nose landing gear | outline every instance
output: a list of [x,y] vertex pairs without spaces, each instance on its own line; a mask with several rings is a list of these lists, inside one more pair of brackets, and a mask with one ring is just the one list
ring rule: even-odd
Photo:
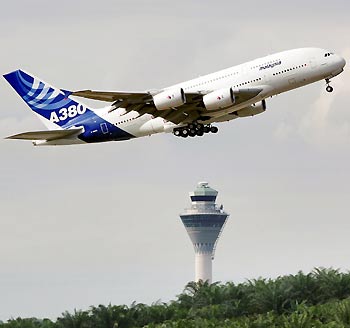
[[199,136],[203,136],[203,135],[211,132],[212,133],[216,133],[218,132],[218,128],[209,124],[208,125],[204,125],[199,123],[192,123],[184,127],[174,129],[173,134],[178,137],[180,137],[187,138],[188,136],[192,137]]
[[327,83],[326,90],[326,91],[330,93],[334,91],[332,90],[334,90],[332,86],[330,86],[330,79],[326,79],[326,85]]
[[330,93],[334,91],[332,90],[334,90],[332,86],[328,85],[326,88],[326,91]]

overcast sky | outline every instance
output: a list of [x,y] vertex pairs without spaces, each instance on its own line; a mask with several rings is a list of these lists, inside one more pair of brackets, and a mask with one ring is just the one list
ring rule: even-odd
[[[335,90],[332,94],[325,93],[325,84],[321,82],[267,100],[267,112],[258,116],[221,124],[219,134],[185,140],[166,134],[129,141],[90,145],[54,147],[33,147],[30,142],[3,140],[7,135],[43,128],[41,124],[7,83],[1,78],[0,143],[1,158],[0,183],[0,320],[21,316],[56,317],[66,310],[81,309],[100,304],[129,304],[133,301],[148,303],[173,299],[194,276],[194,251],[178,214],[190,205],[188,194],[199,181],[206,180],[219,192],[218,200],[231,215],[219,242],[213,267],[213,280],[240,282],[247,278],[274,277],[303,270],[307,272],[318,266],[350,269],[350,172],[350,116],[349,99],[350,73],[347,67],[345,72],[331,83]],[[322,47],[343,55],[350,63],[349,22],[350,2],[343,0],[323,1],[218,1],[59,1],[55,3],[41,0],[25,1],[14,0],[2,3],[0,13],[0,74],[22,67],[55,86],[67,89],[144,90],[163,87],[279,51],[306,46]]]

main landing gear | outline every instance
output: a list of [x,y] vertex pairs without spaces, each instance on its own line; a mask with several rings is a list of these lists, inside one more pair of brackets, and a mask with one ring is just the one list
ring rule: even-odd
[[326,91],[330,93],[334,91],[332,90],[334,90],[332,86],[330,86],[330,79],[326,79],[326,85],[327,83],[326,90]]
[[198,136],[202,136],[207,133],[216,133],[218,132],[218,128],[209,124],[210,125],[205,125],[198,123],[192,123],[184,127],[176,128],[174,129],[173,134],[178,137],[180,137],[187,138],[188,136],[193,137]]

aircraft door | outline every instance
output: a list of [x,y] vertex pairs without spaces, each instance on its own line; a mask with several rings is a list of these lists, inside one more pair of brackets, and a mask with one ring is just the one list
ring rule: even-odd
[[315,57],[311,57],[313,58],[310,58],[309,63],[310,63],[310,67],[313,69],[315,69],[317,66],[316,58]]
[[288,81],[290,86],[295,87],[297,83],[296,84],[296,80],[293,76],[292,78],[289,78]]
[[270,82],[271,78],[271,77],[269,73],[265,73],[267,74],[264,74],[264,79],[265,83],[269,84],[267,83]]
[[107,124],[105,123],[101,123],[100,126],[101,130],[103,134],[107,134],[109,132],[108,129]]
[[242,65],[241,68],[241,73],[242,75],[246,75],[248,71],[248,67],[246,65]]

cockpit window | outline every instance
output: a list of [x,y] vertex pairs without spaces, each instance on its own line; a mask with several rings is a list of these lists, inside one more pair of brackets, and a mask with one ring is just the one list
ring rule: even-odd
[[328,53],[327,53],[323,56],[326,57],[330,56],[335,54],[330,52]]

